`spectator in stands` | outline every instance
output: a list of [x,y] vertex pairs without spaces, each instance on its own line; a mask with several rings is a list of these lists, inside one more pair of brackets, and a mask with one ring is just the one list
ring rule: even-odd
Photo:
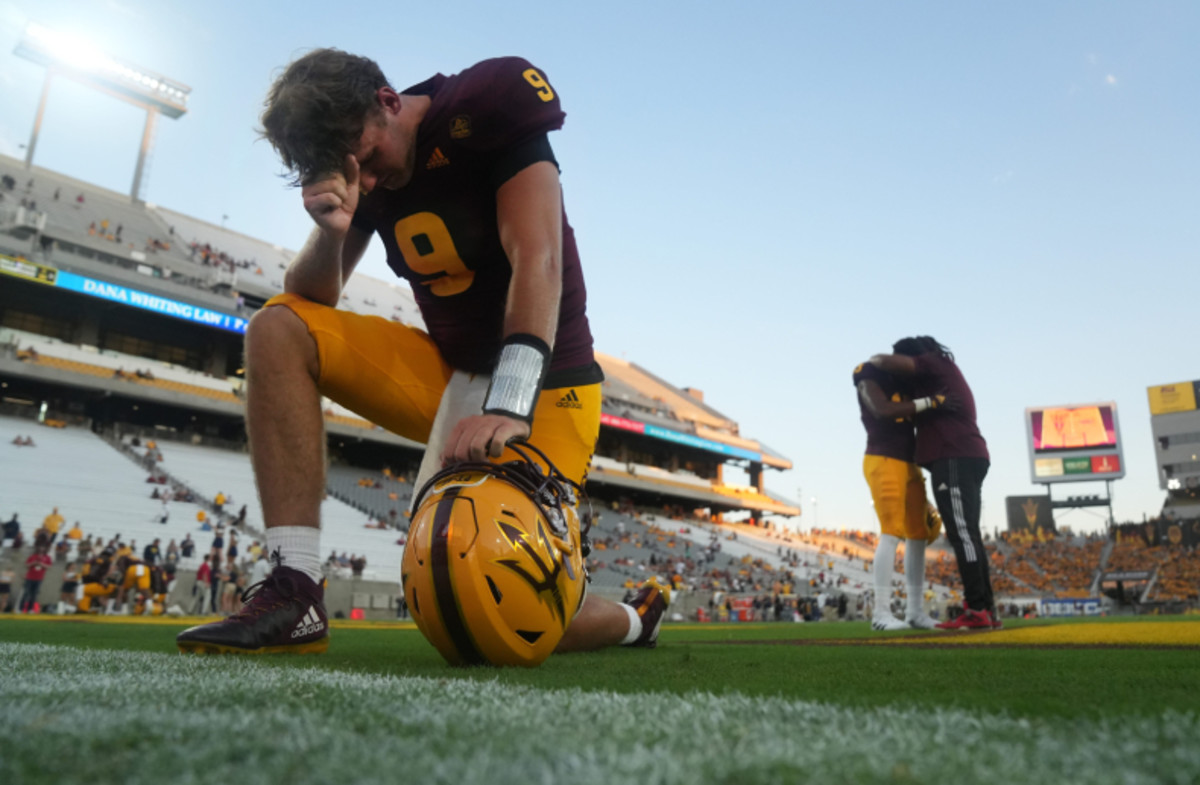
[[76,551],[76,561],[82,564],[86,562],[91,556],[94,546],[92,535],[89,535],[78,544]]
[[22,594],[18,604],[18,610],[22,613],[32,612],[36,606],[38,594],[47,569],[52,565],[52,561],[47,552],[47,546],[39,544],[25,561],[27,569]]
[[142,559],[146,564],[152,566],[157,564],[161,555],[159,538],[155,538],[152,543],[148,544],[143,550]]
[[239,581],[241,577],[235,561],[230,560],[226,562],[227,567],[223,576],[223,583],[220,598],[221,605],[220,612],[227,615],[233,614],[237,610],[236,606],[239,590]]
[[74,605],[75,599],[75,594],[78,586],[79,574],[75,562],[68,562],[65,567],[64,571],[62,584],[60,588],[60,602],[67,605]]
[[361,556],[355,556],[351,558],[350,563],[353,577],[357,578],[361,578],[367,562],[365,555]]
[[218,491],[214,499],[214,509],[218,514],[222,513],[226,498],[224,492]]
[[990,465],[989,451],[977,425],[974,397],[950,350],[929,336],[900,339],[893,347],[894,354],[873,356],[871,363],[884,371],[912,382],[914,397],[928,397],[944,394],[952,396],[959,404],[952,409],[932,413],[918,421],[915,462],[930,471],[937,506],[945,523],[946,534],[954,549],[964,589],[966,612],[955,620],[941,623],[942,628],[994,629],[1001,626],[995,607],[987,554],[980,529],[981,489]]
[[[271,577],[287,576],[307,599],[288,602],[297,622],[321,603],[320,506],[325,487],[324,440],[320,398],[326,394],[400,435],[428,443],[425,477],[448,464],[501,458],[509,441],[529,437],[572,482],[583,483],[599,431],[602,371],[595,362],[586,317],[586,294],[573,233],[565,221],[557,166],[546,135],[563,123],[556,94],[524,90],[538,72],[519,58],[492,60],[450,78],[436,77],[416,94],[397,94],[372,60],[336,50],[319,48],[290,65],[272,87],[262,119],[264,134],[303,187],[302,199],[317,228],[288,269],[283,292],[254,316],[246,333],[247,425],[270,551],[283,561]],[[410,242],[444,238],[443,254],[457,242],[473,266],[441,277],[420,299],[428,334],[398,323],[338,310],[344,283],[376,231],[394,239],[398,220],[411,230],[389,254],[389,262],[416,283],[429,277],[405,264]],[[412,174],[418,130],[434,134],[433,117],[494,117],[470,142],[489,149],[489,162],[459,180],[459,193]],[[647,647],[656,639],[657,625],[642,625],[643,614],[590,592],[559,645],[562,650],[598,648],[623,642]],[[179,636],[181,645],[254,633],[258,649],[268,645],[255,623],[280,602],[279,591],[261,591],[240,624],[189,629]],[[665,610],[665,596],[653,585],[647,587],[642,609],[656,621]],[[286,643],[297,648],[327,646],[324,622],[309,636]],[[392,190],[407,186],[405,212],[393,214]],[[552,406],[568,386],[580,408]],[[385,345],[392,362],[379,363],[374,350]],[[449,226],[474,228],[452,241]],[[473,385],[484,402],[467,402]],[[444,398],[442,422],[433,422]]]
[[9,602],[12,591],[12,585],[15,580],[15,571],[6,565],[0,567],[0,613],[4,613],[9,612]]
[[265,580],[272,570],[272,565],[264,550],[260,549],[252,565],[248,579],[248,583],[251,585],[259,583]]
[[21,540],[21,527],[18,518],[18,513],[14,512],[12,518],[4,523],[2,528],[3,534],[1,545],[14,548],[19,548]]
[[64,563],[68,561],[70,549],[70,544],[65,537],[54,544],[54,560],[57,562]]
[[209,596],[210,612],[215,613],[219,612],[219,596],[224,577],[221,565],[221,556],[219,552],[210,555],[210,562],[211,570],[209,578]]
[[168,545],[164,558],[164,566],[177,564],[180,558],[180,550],[174,539],[171,539]]
[[71,529],[66,532],[65,537],[67,539],[75,541],[79,541],[83,539],[83,534],[80,522],[76,520],[73,524]]
[[197,615],[204,614],[210,602],[210,588],[212,573],[210,561],[210,555],[206,554],[203,558],[200,566],[197,571],[192,590],[192,603],[191,612]]
[[41,533],[34,539],[40,539],[44,536],[46,545],[49,546],[54,542],[65,519],[59,512],[57,507],[54,507],[49,515],[42,521]]
[[195,544],[191,537],[190,533],[188,533],[180,545],[180,551],[182,558],[188,559],[192,557],[195,548]]

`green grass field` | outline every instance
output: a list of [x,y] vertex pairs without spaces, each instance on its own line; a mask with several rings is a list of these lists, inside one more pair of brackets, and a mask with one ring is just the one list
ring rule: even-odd
[[[983,637],[997,645],[928,648],[894,643],[911,634],[880,636],[862,624],[680,625],[664,628],[659,648],[554,657],[537,670],[449,669],[413,628],[334,628],[332,650],[323,656],[257,658],[180,656],[172,639],[184,625],[3,618],[0,627],[0,783],[135,782],[487,782],[779,783],[934,782],[1189,782],[1200,780],[1200,666],[1194,646],[1200,621],[1055,624],[1040,630],[1018,624]],[[1095,630],[1118,631],[1152,646],[1063,648]],[[1042,645],[1004,644],[1029,632],[1047,639]]]

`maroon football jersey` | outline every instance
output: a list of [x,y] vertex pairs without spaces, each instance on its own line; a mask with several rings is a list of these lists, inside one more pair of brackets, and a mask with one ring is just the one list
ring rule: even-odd
[[[428,332],[450,367],[471,372],[491,372],[500,348],[511,267],[499,237],[496,206],[497,174],[513,151],[561,127],[565,118],[557,94],[542,73],[522,58],[510,57],[486,60],[452,76],[437,75],[403,92],[431,97],[431,103],[417,130],[415,168],[411,181],[399,190],[376,189],[360,201],[353,224],[364,231],[377,232],[385,244],[389,267],[410,282]],[[548,387],[567,369],[595,368],[590,329],[586,314],[586,291],[573,232],[563,212],[562,291]],[[599,373],[592,379],[572,379],[571,383],[601,380]]]
[[945,394],[957,397],[959,405],[956,411],[939,410],[924,413],[918,418],[916,456],[915,462],[923,466],[936,460],[950,458],[979,458],[990,459],[986,443],[976,424],[976,408],[972,392],[956,363],[936,352],[930,352],[913,358],[918,372],[914,381],[914,395],[919,397]]
[[[859,394],[858,399],[862,422],[867,434],[866,454],[887,457],[908,462],[913,461],[916,440],[912,422],[907,419],[878,419],[872,415]],[[856,391],[860,382],[870,380],[878,384],[886,398],[893,401],[905,400],[893,376],[868,363],[856,367],[853,376]]]

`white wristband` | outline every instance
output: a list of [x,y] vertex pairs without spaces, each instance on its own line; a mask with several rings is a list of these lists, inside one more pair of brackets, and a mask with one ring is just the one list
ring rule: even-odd
[[915,413],[920,413],[930,408],[931,400],[929,397],[922,397],[924,398],[914,399],[913,402],[915,409]]
[[487,413],[499,413],[532,422],[533,414],[550,359],[549,347],[534,336],[516,335],[507,339],[500,353],[485,400],[483,411]]

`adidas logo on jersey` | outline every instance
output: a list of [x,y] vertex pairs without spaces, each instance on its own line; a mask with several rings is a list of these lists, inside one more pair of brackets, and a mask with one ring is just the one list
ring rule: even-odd
[[564,408],[583,409],[582,405],[574,389],[571,389],[569,393],[559,400],[556,404],[557,407]]
[[310,606],[309,610],[301,620],[291,634],[293,639],[321,632],[325,628],[325,624],[315,612],[315,608]]
[[436,147],[426,163],[426,169],[429,170],[450,165],[450,160],[439,150],[441,149]]

